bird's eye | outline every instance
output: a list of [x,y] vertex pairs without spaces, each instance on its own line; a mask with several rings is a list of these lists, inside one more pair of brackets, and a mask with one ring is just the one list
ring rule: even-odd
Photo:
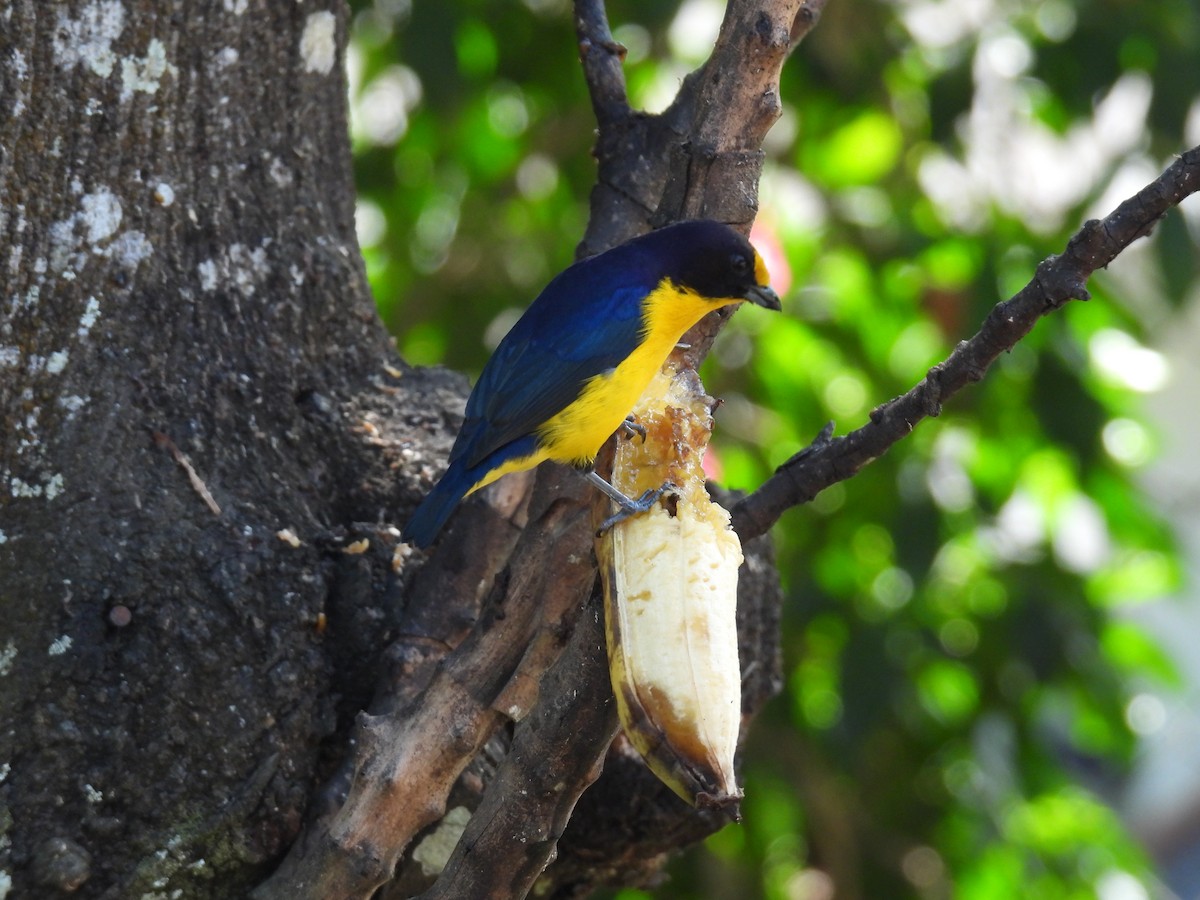
[[751,268],[750,260],[745,256],[738,253],[731,255],[730,262],[732,268],[736,274],[742,275],[747,274]]

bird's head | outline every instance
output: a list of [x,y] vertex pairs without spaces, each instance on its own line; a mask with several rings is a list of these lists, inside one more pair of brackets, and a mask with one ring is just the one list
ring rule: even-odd
[[672,225],[646,236],[656,238],[662,249],[662,258],[669,261],[667,275],[678,286],[693,291],[719,306],[746,301],[776,311],[781,309],[780,297],[769,286],[769,275],[761,257],[745,237],[725,224],[709,220],[696,220]]

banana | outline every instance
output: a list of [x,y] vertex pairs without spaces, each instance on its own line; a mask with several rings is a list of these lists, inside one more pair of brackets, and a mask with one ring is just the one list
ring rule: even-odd
[[668,481],[677,487],[646,512],[620,522],[597,538],[597,553],[604,586],[607,641],[611,680],[624,731],[656,776],[692,806],[720,809],[737,819],[742,793],[736,783],[734,759],[741,722],[740,672],[736,624],[737,574],[743,558],[738,537],[729,527],[729,514],[707,496],[702,460],[712,428],[711,403],[691,369],[680,373],[667,366],[649,386],[632,414],[647,435],[617,441],[612,476],[614,486],[633,498]]

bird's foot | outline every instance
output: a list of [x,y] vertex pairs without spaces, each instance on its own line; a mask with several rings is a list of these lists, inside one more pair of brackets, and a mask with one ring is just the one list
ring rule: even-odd
[[626,498],[627,504],[611,516],[602,522],[596,533],[596,537],[601,537],[617,524],[635,516],[649,511],[658,500],[666,493],[674,493],[677,489],[676,485],[668,482],[657,488],[647,490],[638,499]]
[[585,475],[599,490],[620,506],[619,510],[602,523],[596,533],[597,537],[601,536],[617,524],[629,518],[647,512],[666,493],[674,493],[679,489],[673,484],[668,482],[657,488],[647,490],[637,499],[628,497],[590,469]]

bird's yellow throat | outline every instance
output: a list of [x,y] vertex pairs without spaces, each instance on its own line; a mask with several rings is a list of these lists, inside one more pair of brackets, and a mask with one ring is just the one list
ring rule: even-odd
[[[591,378],[584,386],[577,399],[538,429],[539,447],[534,453],[508,461],[490,472],[467,492],[472,493],[510,472],[530,469],[548,459],[579,466],[590,465],[602,445],[619,427],[683,335],[705,315],[720,307],[743,302],[742,297],[708,298],[665,279],[642,301],[643,339],[634,351],[615,368]],[[761,259],[756,259],[756,275],[761,283],[766,283],[766,271]]]

